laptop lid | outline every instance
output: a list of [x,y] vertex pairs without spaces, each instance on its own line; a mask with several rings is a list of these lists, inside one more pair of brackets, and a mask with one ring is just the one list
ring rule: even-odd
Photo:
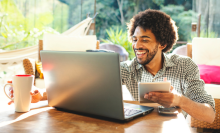
[[117,119],[124,120],[124,112],[122,94],[120,73],[119,54],[117,53],[93,52],[85,52],[51,51],[40,51],[43,68],[45,84],[48,96],[48,100],[49,106],[51,106],[65,109],[79,112],[97,115]]

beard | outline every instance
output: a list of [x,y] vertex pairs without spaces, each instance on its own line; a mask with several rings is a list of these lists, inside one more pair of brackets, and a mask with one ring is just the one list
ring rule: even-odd
[[148,64],[150,61],[151,63],[151,61],[155,56],[157,53],[158,49],[158,45],[156,45],[156,46],[153,51],[154,52],[149,52],[149,50],[147,49],[142,49],[144,48],[136,49],[135,47],[134,51],[135,53],[135,50],[146,50],[147,57],[146,60],[143,61],[138,59],[136,55],[136,58],[137,62],[142,65],[144,66]]

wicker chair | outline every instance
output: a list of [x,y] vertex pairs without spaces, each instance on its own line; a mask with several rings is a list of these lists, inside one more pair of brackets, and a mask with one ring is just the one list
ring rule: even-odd
[[127,51],[126,52],[125,48],[119,45],[111,44],[103,43],[101,44],[100,44],[99,48],[102,49],[111,50],[117,53],[119,53],[120,57],[120,61],[126,61],[127,60],[129,55]]
[[176,54],[181,55],[187,56],[187,46],[185,45],[181,45],[183,46],[180,46],[175,49],[174,49],[172,53]]
[[[219,61],[220,55],[220,51],[219,53],[220,45],[220,38],[194,38],[192,42],[192,44],[187,44],[187,52],[188,56],[190,56],[196,64],[200,64],[211,65],[220,66],[220,59]],[[215,104],[216,114],[214,122],[212,124],[202,121],[196,119],[192,117],[191,118],[191,125],[192,127],[201,128],[216,129],[220,129],[220,85],[214,84],[205,84],[205,90],[206,90],[208,94],[212,95],[215,101]]]

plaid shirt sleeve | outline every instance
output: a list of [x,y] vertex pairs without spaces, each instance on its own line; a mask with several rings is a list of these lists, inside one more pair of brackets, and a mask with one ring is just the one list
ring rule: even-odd
[[126,85],[127,81],[128,83],[129,75],[129,70],[128,66],[126,62],[122,62],[120,63],[121,71],[121,75],[122,85]]
[[215,104],[214,100],[211,95],[208,95],[204,88],[204,81],[200,79],[200,75],[198,67],[189,57],[187,60],[186,58],[184,65],[185,63],[185,68],[183,73],[185,78],[184,79],[185,83],[184,84],[184,88],[186,88],[185,96],[192,100],[196,102],[202,103],[206,103],[211,105],[215,112]]

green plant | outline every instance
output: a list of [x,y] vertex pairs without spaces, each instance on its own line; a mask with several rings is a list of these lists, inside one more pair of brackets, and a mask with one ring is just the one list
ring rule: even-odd
[[126,32],[121,29],[119,29],[118,26],[115,30],[112,28],[106,30],[106,31],[108,35],[108,39],[102,39],[103,42],[107,43],[111,43],[116,45],[120,45],[120,46],[124,47],[129,54],[129,58],[130,60],[134,58],[135,56],[135,54],[134,54],[131,42],[129,42],[127,34],[127,32]]
[[160,10],[164,12],[169,15],[170,15],[171,18],[175,21],[178,28],[178,33],[180,42],[181,41],[188,41],[186,40],[190,39],[191,28],[191,24],[192,22],[196,22],[197,20],[197,15],[194,11],[190,10],[186,11],[184,10],[184,6],[180,5],[176,6],[178,5],[169,5],[165,6],[161,6],[161,8]]
[[39,30],[38,28],[34,28],[30,30],[26,31],[23,26],[18,27],[9,25],[3,20],[2,22],[1,20],[0,31],[0,49],[8,50],[12,50],[22,48],[29,46],[37,45],[38,44],[38,40],[43,38],[44,33],[59,34],[58,32],[53,29],[49,27],[44,27],[43,29]]
[[0,49],[8,50],[12,50],[22,48],[29,46],[37,45],[38,44],[38,40],[42,39],[44,34],[47,33],[56,34],[60,34],[51,28],[50,27],[46,27],[42,30],[36,29],[38,28],[33,28],[33,29],[27,32],[23,30],[21,31],[20,31],[16,29],[11,29],[4,25],[5,32],[1,32],[2,37],[0,39],[1,44],[0,45]]
[[[209,31],[208,33],[204,30],[203,29],[200,33],[200,37],[207,38],[217,38],[218,36],[218,34],[217,33],[213,31]],[[196,32],[192,32],[191,35],[191,39],[188,40],[188,42],[191,42],[194,37],[197,37],[197,33]]]
[[[25,18],[24,16],[18,8],[13,0],[0,0],[0,49],[8,50],[12,50],[22,48],[29,46],[37,45],[39,39],[42,39],[44,33],[48,33],[57,34],[58,32],[51,28],[46,26],[46,25],[51,23],[53,21],[53,17],[51,13],[42,13],[38,14],[36,21],[36,22],[32,19],[34,15],[35,14],[27,15]],[[37,23],[34,25],[30,25],[34,23]]]

